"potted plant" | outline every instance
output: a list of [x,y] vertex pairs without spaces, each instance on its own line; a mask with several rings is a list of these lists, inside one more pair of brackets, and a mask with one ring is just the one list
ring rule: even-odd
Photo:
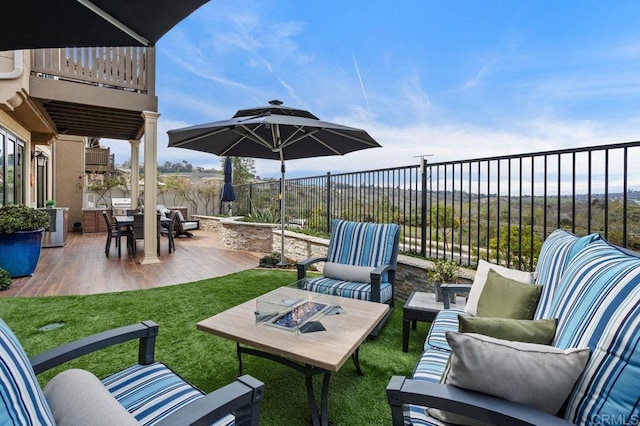
[[55,200],[47,200],[45,203],[46,208],[54,208],[55,206]]
[[[441,302],[443,301],[442,291],[441,293],[440,285],[444,283],[453,283],[457,281],[459,270],[460,268],[458,263],[452,260],[444,259],[437,259],[433,261],[433,269],[428,272],[429,279],[434,284],[436,296],[436,301]],[[455,303],[455,295],[451,294],[451,299],[452,303]]]
[[18,277],[32,274],[36,267],[40,255],[43,233],[50,223],[50,215],[44,211],[21,205],[9,205],[0,208],[0,267],[8,271],[11,277]]

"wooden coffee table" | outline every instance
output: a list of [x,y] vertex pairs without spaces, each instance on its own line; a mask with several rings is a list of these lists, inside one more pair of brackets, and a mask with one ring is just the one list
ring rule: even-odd
[[[242,374],[242,354],[248,354],[262,357],[278,362],[304,374],[306,378],[306,387],[313,425],[328,425],[327,397],[330,374],[339,370],[349,358],[353,359],[357,370],[361,374],[358,357],[359,347],[384,316],[389,309],[389,305],[339,297],[334,297],[345,312],[341,314],[324,316],[319,320],[326,330],[302,334],[256,323],[256,298],[197,323],[198,329],[236,342],[239,366],[238,376]],[[324,374],[319,414],[313,389],[313,375]],[[304,298],[313,293],[295,289]]]

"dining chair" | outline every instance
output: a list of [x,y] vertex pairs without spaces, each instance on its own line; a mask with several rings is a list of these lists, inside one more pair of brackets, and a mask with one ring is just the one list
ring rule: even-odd
[[118,243],[116,225],[115,223],[112,223],[106,211],[101,211],[106,224],[107,230],[107,238],[105,246],[105,254],[108,258],[112,239],[116,238],[116,247]]
[[173,234],[174,230],[173,229],[177,214],[176,210],[170,212],[168,216],[168,220],[162,221],[161,219],[162,215],[159,215],[159,235],[163,235],[167,236],[169,245],[169,253],[175,250],[175,242]]
[[[137,250],[137,240],[144,240],[144,214],[135,214],[133,217],[134,221],[133,224],[131,238],[130,237],[132,255],[135,259]],[[157,254],[160,255],[160,248],[161,222],[160,217],[161,216],[157,215]],[[171,239],[170,244],[173,243]]]

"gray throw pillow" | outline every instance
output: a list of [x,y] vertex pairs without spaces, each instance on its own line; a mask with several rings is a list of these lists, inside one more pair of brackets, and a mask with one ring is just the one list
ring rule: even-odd
[[[553,415],[557,414],[568,397],[588,361],[590,352],[588,348],[562,350],[551,346],[502,340],[473,333],[446,332],[446,337],[452,351],[449,359],[449,363],[442,377],[441,382],[458,387],[487,394],[535,408]],[[435,409],[428,409],[428,414],[442,421],[466,425],[475,425],[482,424],[466,417]]]
[[371,267],[359,266],[329,262],[325,262],[323,269],[323,276],[329,278],[352,282],[371,283],[371,273],[375,268]]
[[60,373],[47,383],[44,389],[44,394],[52,412],[57,425],[62,426],[72,425],[77,426],[83,425],[106,426],[119,425],[117,426],[139,425],[135,418],[114,398],[97,377],[87,371],[79,369],[70,369]]

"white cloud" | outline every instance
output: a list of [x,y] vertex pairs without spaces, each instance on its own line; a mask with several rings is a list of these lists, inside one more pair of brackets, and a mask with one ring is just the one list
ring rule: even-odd
[[470,79],[465,82],[462,86],[462,90],[467,90],[477,86],[490,72],[497,62],[497,58],[492,58],[478,70],[476,74]]
[[[640,48],[637,38],[607,51],[586,43],[573,51],[560,44],[533,44],[524,34],[505,46],[483,46],[481,50],[461,51],[452,62],[454,70],[431,69],[408,45],[399,50],[387,45],[366,52],[358,46],[323,50],[314,42],[320,34],[305,34],[313,29],[301,21],[273,12],[278,5],[240,0],[236,2],[213,2],[203,7],[204,13],[193,14],[200,24],[189,28],[170,32],[157,54],[169,56],[181,68],[161,70],[177,80],[181,74],[188,84],[171,80],[158,90],[161,110],[158,156],[160,162],[185,160],[197,165],[219,167],[218,157],[187,150],[166,148],[166,130],[230,117],[237,109],[265,104],[268,99],[281,98],[287,105],[305,108],[325,120],[366,129],[384,148],[365,150],[343,156],[291,161],[287,162],[288,175],[332,173],[418,164],[417,155],[433,154],[429,162],[467,159],[609,143],[638,139],[640,118],[633,108],[617,109],[621,115],[601,107],[593,113],[585,104],[605,98],[612,106],[620,100],[633,101],[640,91],[640,77],[634,72]],[[280,168],[278,161],[256,160],[258,175],[278,177]],[[359,69],[366,78],[366,95],[354,67],[353,55],[357,55]],[[128,143],[117,142],[121,151],[128,157]],[[463,65],[479,55],[474,68]],[[612,62],[617,55],[623,62]]]

